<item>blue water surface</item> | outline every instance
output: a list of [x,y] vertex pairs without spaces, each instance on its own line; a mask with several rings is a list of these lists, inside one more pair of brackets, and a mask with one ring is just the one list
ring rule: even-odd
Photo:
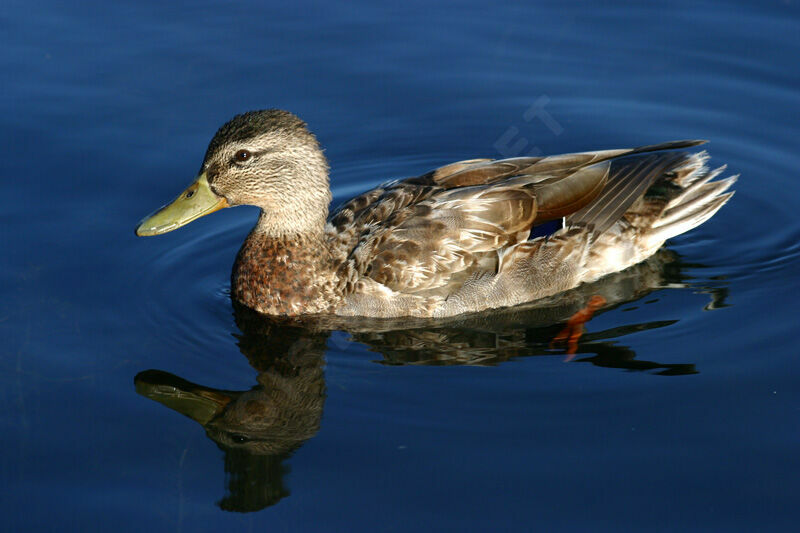
[[[800,518],[800,363],[797,334],[800,287],[800,154],[800,8],[795,0],[760,2],[441,2],[60,2],[7,0],[0,16],[2,231],[0,323],[0,530],[16,531],[794,531]],[[415,175],[455,160],[628,147],[686,138],[709,139],[710,164],[740,175],[736,196],[708,223],[674,239],[653,262],[590,290],[615,292],[619,299],[591,320],[574,360],[547,344],[587,294],[547,310],[508,314],[484,321],[413,330],[308,332],[268,325],[233,309],[228,293],[231,263],[257,212],[251,207],[224,210],[159,238],[137,239],[132,232],[141,216],[169,200],[192,180],[215,129],[237,112],[268,107],[286,108],[305,119],[327,151],[336,202],[390,178]],[[267,395],[291,419],[261,432],[204,421],[202,398],[256,408]]]

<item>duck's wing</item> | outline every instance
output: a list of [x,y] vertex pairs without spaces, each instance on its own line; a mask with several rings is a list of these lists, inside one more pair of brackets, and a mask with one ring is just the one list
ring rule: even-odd
[[496,272],[500,250],[528,239],[533,225],[563,217],[571,224],[594,225],[599,232],[610,226],[662,175],[683,158],[683,154],[657,153],[620,162],[615,160],[623,156],[693,146],[703,141],[680,141],[639,148],[498,160],[471,160],[454,163],[419,176],[381,186],[346,203],[331,216],[328,229],[338,261],[349,263],[358,275],[367,277],[397,292],[446,294],[452,284],[459,284],[477,271]]

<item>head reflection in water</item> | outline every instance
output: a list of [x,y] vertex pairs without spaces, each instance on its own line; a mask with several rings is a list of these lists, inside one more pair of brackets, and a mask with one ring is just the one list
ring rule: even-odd
[[[283,464],[290,454],[318,432],[326,394],[322,360],[330,330],[348,331],[353,340],[382,355],[382,364],[473,365],[495,365],[516,357],[565,355],[563,350],[553,350],[551,343],[574,313],[583,308],[593,295],[600,295],[607,303],[594,315],[639,300],[657,289],[688,287],[677,255],[664,249],[644,263],[591,284],[524,308],[512,308],[440,322],[420,321],[359,321],[298,323],[281,323],[235,305],[237,327],[241,330],[238,346],[258,373],[256,385],[244,392],[209,388],[159,370],[143,371],[134,378],[137,392],[197,421],[224,452],[228,493],[218,504],[225,510],[243,512],[258,511],[288,496],[283,479],[288,469]],[[667,376],[698,373],[692,363],[661,363],[638,357],[632,349],[619,343],[619,339],[630,333],[668,326],[677,321],[635,322],[636,312],[619,314],[619,321],[630,320],[601,332],[589,326],[577,345],[576,361],[600,367],[640,371]],[[692,287],[694,291],[711,294],[707,310],[725,306],[726,287]]]
[[[224,451],[229,493],[218,505],[225,510],[241,512],[255,511],[273,504],[289,494],[282,481],[286,469],[282,463],[297,448],[319,431],[325,395],[325,384],[322,367],[325,335],[297,337],[298,328],[286,328],[266,342],[261,335],[244,336],[239,344],[259,373],[256,386],[247,391],[227,391],[201,386],[168,373],[156,370],[143,371],[134,378],[137,392],[193,419],[204,427],[208,436]],[[273,349],[278,350],[279,356],[268,354]]]

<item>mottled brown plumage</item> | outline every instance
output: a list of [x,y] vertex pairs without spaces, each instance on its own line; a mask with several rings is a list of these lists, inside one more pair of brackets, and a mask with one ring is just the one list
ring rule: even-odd
[[273,237],[253,231],[247,238],[238,253],[231,279],[232,296],[238,301],[249,307],[270,315],[296,315],[302,313],[328,313],[333,311],[340,297],[332,277],[317,275],[331,270],[334,266],[324,244],[312,241],[306,236],[289,237],[283,236]]
[[[330,314],[385,317],[407,316],[442,317],[523,303],[560,292],[640,262],[656,251],[668,238],[692,229],[712,216],[733,194],[726,192],[736,177],[710,182],[722,169],[710,173],[705,166],[707,155],[671,151],[694,146],[703,141],[679,141],[638,148],[499,160],[477,159],[453,163],[414,178],[388,183],[346,202],[329,217],[328,165],[316,140],[299,118],[284,111],[269,110],[238,115],[219,130],[209,146],[201,171],[219,205],[251,204],[262,208],[259,220],[237,256],[232,277],[232,296],[238,301],[260,312],[276,315]],[[532,227],[561,218],[565,226],[550,236],[530,239]]]

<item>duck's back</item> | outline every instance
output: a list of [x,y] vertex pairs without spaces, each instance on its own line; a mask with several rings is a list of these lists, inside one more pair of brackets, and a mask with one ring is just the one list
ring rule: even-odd
[[[680,141],[641,148],[498,160],[470,160],[451,164],[417,177],[385,184],[346,203],[331,215],[326,231],[335,258],[348,278],[347,296],[338,312],[345,314],[390,316],[405,315],[449,315],[520,303],[549,295],[634,264],[654,252],[666,238],[694,227],[710,217],[730,196],[722,194],[733,180],[706,184],[705,156],[666,150],[694,146],[702,141]],[[654,227],[664,212],[679,206],[675,199],[694,200],[678,225],[655,232]],[[533,228],[556,219],[564,219],[564,228],[549,236],[529,239]],[[590,252],[600,253],[619,258],[595,257],[596,265],[588,265]],[[645,238],[649,231],[658,238]]]

